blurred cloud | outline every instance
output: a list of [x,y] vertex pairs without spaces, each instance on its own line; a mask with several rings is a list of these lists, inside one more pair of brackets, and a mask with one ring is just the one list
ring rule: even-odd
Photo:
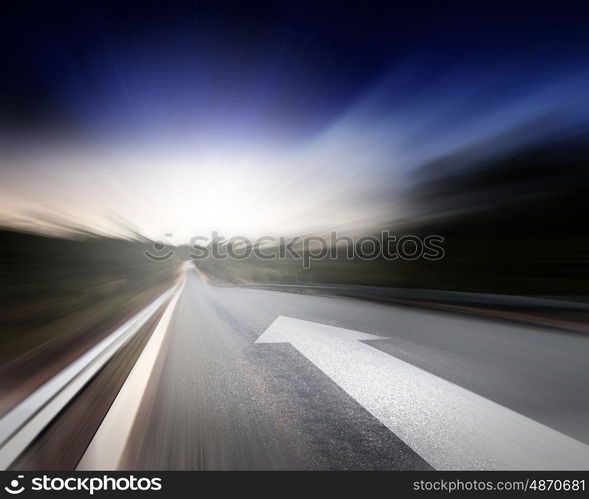
[[[252,235],[305,232],[337,228],[349,230],[390,219],[396,216],[395,196],[407,186],[409,173],[424,163],[504,133],[485,154],[491,155],[549,137],[585,121],[589,108],[586,95],[587,74],[574,75],[559,80],[538,82],[533,89],[528,86],[506,92],[515,77],[511,74],[495,72],[491,81],[466,69],[445,76],[418,91],[408,92],[412,80],[422,81],[421,75],[406,68],[393,72],[318,134],[287,147],[267,143],[264,128],[247,130],[252,140],[246,144],[234,140],[230,133],[198,146],[185,138],[94,142],[25,141],[11,147],[11,154],[4,157],[1,211],[7,224],[34,222],[36,212],[43,210],[66,213],[80,223],[109,233],[118,230],[113,213],[133,223],[140,231],[153,238],[172,232],[174,242],[184,242],[195,236],[218,230],[229,236],[237,234]],[[530,123],[526,133],[504,134],[511,129]],[[469,85],[458,84],[469,77]]]
[[[0,217],[5,225],[47,226],[45,212],[109,234],[121,231],[117,219],[124,219],[150,238],[172,233],[174,243],[216,230],[228,236],[366,229],[403,215],[402,192],[413,183],[413,172],[439,158],[468,149],[471,154],[492,156],[569,133],[589,119],[588,74],[583,63],[582,32],[574,17],[536,10],[536,25],[525,27],[526,45],[522,44],[522,13],[488,17],[487,24],[467,9],[451,16],[434,11],[426,15],[410,10],[377,20],[373,12],[316,12],[316,16],[281,8],[256,14],[242,12],[147,12],[136,20],[104,7],[79,14],[33,12],[14,26],[34,26],[37,30],[9,56],[14,71],[7,78],[14,101],[0,121],[0,160],[2,167]],[[55,16],[55,30],[47,30],[44,15]],[[20,112],[23,120],[11,119]]]

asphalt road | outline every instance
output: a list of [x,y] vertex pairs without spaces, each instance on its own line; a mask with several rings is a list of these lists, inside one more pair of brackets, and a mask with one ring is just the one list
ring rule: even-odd
[[443,380],[475,394],[476,401],[488,400],[542,425],[589,445],[589,337],[582,334],[461,317],[457,315],[375,303],[347,298],[301,295],[262,290],[210,286],[190,271],[168,332],[168,345],[163,353],[160,375],[152,379],[143,421],[133,432],[133,449],[125,467],[137,469],[391,469],[400,470],[431,469],[429,463],[346,392],[339,385],[289,343],[255,344],[260,335],[280,316],[340,327],[385,337],[369,343],[371,347]]

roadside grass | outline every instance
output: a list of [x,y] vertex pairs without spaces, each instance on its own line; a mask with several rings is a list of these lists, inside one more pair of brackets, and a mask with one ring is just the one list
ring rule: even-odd
[[74,341],[77,335],[113,324],[156,297],[173,283],[178,274],[179,261],[155,262],[144,257],[143,251],[152,245],[146,240],[123,240],[97,237],[57,238],[0,229],[0,325],[0,367],[49,343],[61,341],[68,338]]

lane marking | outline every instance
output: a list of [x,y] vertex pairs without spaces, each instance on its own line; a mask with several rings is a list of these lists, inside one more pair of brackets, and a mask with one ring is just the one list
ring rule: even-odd
[[257,338],[256,343],[289,343],[432,466],[440,470],[589,470],[589,446],[483,397],[361,342],[386,338],[351,330],[292,318],[280,316]]
[[77,466],[76,470],[96,470],[105,471],[118,469],[122,459],[145,392],[169,326],[173,313],[185,286],[186,280],[185,275],[182,284],[173,297],[157,325],[144,349],[128,376],[105,417]]
[[0,421],[0,469],[6,470],[43,430],[117,351],[132,338],[165,301],[170,297],[177,287],[173,287],[88,351],[39,388],[3,417]]

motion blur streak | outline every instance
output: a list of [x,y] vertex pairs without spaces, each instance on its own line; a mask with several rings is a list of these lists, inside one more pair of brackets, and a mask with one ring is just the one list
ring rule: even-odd
[[[187,2],[40,2],[25,0],[4,6],[0,29],[0,417],[173,285],[184,261],[193,269],[194,236],[300,236],[321,237],[334,231],[354,241],[388,231],[397,238],[436,236],[442,256],[435,260],[403,258],[321,258],[304,267],[296,258],[225,260],[205,257],[190,274],[150,380],[144,427],[155,430],[147,437],[137,428],[127,456],[129,467],[426,469],[433,465],[285,347],[253,352],[254,340],[280,315],[376,334],[396,342],[399,358],[579,441],[589,443],[586,355],[589,341],[589,236],[586,219],[589,190],[589,37],[587,9],[560,2],[520,2],[508,8],[474,2],[461,6],[440,2],[432,6],[364,2],[238,2],[228,5]],[[16,466],[74,468],[158,322],[155,315],[18,461]],[[477,315],[476,322],[450,315]]]
[[[145,13],[129,25],[119,11],[106,6],[82,12],[80,7],[62,11],[37,6],[24,14],[18,9],[9,36],[25,24],[30,37],[7,54],[13,64],[6,80],[7,111],[1,124],[3,177],[0,209],[6,224],[45,226],[40,210],[53,210],[56,216],[106,232],[119,232],[113,213],[133,223],[141,233],[153,238],[172,233],[171,242],[187,242],[190,237],[217,229],[229,234],[295,233],[337,228],[362,229],[412,213],[403,201],[402,191],[414,182],[421,165],[444,156],[475,150],[469,157],[481,161],[576,133],[589,121],[589,70],[578,61],[585,52],[572,16],[535,12],[536,26],[528,26],[529,51],[515,45],[527,14],[515,12],[505,22],[503,35],[491,43],[484,36],[497,31],[489,12],[489,26],[469,26],[483,14],[464,9],[437,25],[438,8],[420,18],[420,34],[410,27],[418,13],[408,7],[405,17],[383,15],[379,22],[371,12],[332,11],[318,5],[305,15],[290,7],[275,7],[255,14],[238,8],[231,13],[205,8],[168,8]],[[313,32],[321,15],[329,15],[333,25]],[[473,49],[457,49],[466,38]],[[47,28],[46,17],[55,21],[55,31]],[[472,160],[461,169],[473,175]],[[558,32],[558,19],[570,32]],[[429,50],[415,43],[427,39]],[[353,55],[342,49],[353,45]],[[31,81],[32,70],[41,76]]]
[[2,306],[0,321],[2,326],[0,380],[0,414],[4,415],[8,410],[146,305],[173,283],[179,268],[177,260],[159,263],[141,257],[141,251],[152,246],[147,241],[107,238],[80,234],[70,240],[2,230],[0,234],[0,274],[2,278]]

